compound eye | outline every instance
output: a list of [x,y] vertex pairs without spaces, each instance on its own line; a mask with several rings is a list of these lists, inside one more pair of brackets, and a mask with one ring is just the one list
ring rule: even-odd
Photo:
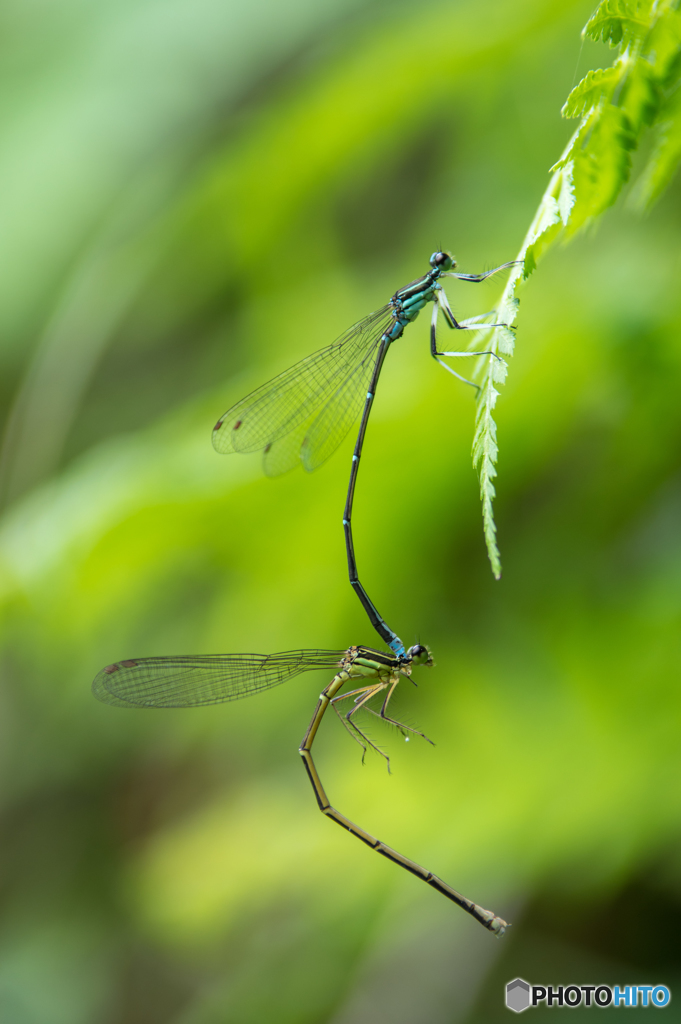
[[453,263],[452,258],[448,253],[441,251],[437,251],[430,257],[430,264],[435,268],[445,269],[445,271],[450,269]]
[[413,646],[408,650],[407,654],[411,661],[418,663],[430,663],[432,659],[431,658],[430,652],[426,646],[419,644]]

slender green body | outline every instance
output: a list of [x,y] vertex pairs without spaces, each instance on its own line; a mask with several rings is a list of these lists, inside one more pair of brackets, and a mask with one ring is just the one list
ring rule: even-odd
[[[417,644],[400,657],[366,647],[352,647],[343,652],[322,650],[296,650],[268,655],[244,654],[135,658],[113,663],[101,670],[93,682],[93,693],[102,702],[119,707],[153,708],[190,707],[231,701],[274,687],[304,672],[332,668],[335,674],[321,695],[311,722],[299,749],[320,809],[324,814],[383,856],[421,879],[468,912],[493,933],[501,936],[507,923],[461,895],[432,873],[386,845],[352,822],[330,804],[312,757],[311,747],[326,710],[332,706],[354,739],[366,750],[368,745],[381,752],[354,722],[353,717],[362,707],[405,733],[417,734],[427,739],[422,733],[389,717],[387,710],[392,695],[401,678],[410,678],[413,665],[432,666],[432,656],[426,647]],[[379,713],[368,706],[370,699],[381,692],[385,695]],[[351,709],[342,716],[338,710],[339,702],[353,698]],[[361,684],[357,689],[339,693],[350,680]]]
[[[350,648],[341,669],[322,692],[312,719],[301,744],[299,751],[322,813],[378,853],[422,880],[463,909],[494,934],[500,937],[508,926],[506,921],[465,897],[431,872],[387,845],[357,825],[331,805],[314,763],[311,748],[324,715],[329,707],[346,697],[356,696],[355,706],[350,715],[371,697],[384,690],[388,691],[384,708],[401,677],[411,675],[411,663],[365,648]],[[376,678],[376,683],[344,695],[336,696],[349,680]]]

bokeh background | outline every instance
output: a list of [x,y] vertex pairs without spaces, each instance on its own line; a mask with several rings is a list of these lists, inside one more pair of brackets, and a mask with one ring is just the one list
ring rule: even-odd
[[[681,899],[681,530],[681,319],[678,184],[644,220],[619,203],[594,232],[549,255],[522,294],[517,354],[497,409],[501,452],[497,512],[505,575],[495,583],[485,555],[476,480],[469,461],[475,397],[429,359],[426,316],[409,329],[386,363],[360,475],[354,525],[361,577],[387,619],[408,643],[429,642],[438,664],[397,696],[397,713],[435,739],[435,748],[370,728],[392,757],[392,777],[376,754],[365,763],[336,721],[325,721],[315,754],[331,800],[353,819],[514,924],[500,942],[430,889],[369,851],[319,815],[296,750],[326,677],[309,675],[243,703],[190,711],[136,712],[97,705],[88,687],[98,669],[116,659],[145,655],[344,647],[377,640],[347,582],[341,518],[352,440],[317,473],[265,479],[257,456],[218,457],[210,446],[210,427],[233,401],[339,333],[425,269],[434,247],[449,247],[464,270],[477,271],[513,258],[572,126],[559,118],[560,105],[579,76],[612,60],[608,48],[579,40],[592,6],[585,0],[449,0],[422,5],[366,0],[58,0],[4,0],[0,46],[0,354],[4,426],[0,544],[2,617],[0,1018],[4,1024],[438,1024],[500,1020],[506,981],[678,985]],[[493,308],[499,284],[450,287],[454,310],[466,317]]]

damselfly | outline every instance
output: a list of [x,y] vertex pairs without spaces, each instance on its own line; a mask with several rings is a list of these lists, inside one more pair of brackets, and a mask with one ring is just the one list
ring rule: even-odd
[[390,345],[397,340],[428,302],[433,302],[430,336],[430,355],[458,379],[477,387],[442,361],[444,357],[498,357],[494,351],[439,351],[435,334],[440,312],[449,328],[459,330],[487,330],[508,325],[456,319],[438,279],[451,276],[463,281],[480,282],[515,263],[511,262],[480,274],[455,273],[453,256],[439,250],[430,257],[431,269],[423,276],[396,292],[387,304],[357,323],[329,346],[310,355],[239,401],[218,420],[213,431],[213,445],[219,453],[263,451],[264,471],[271,476],[279,475],[300,463],[310,472],[327,460],[347,434],[364,406],[352,460],[352,466],[343,518],[349,579],[375,629],[397,656],[406,654],[401,638],[384,621],[359,580],[352,531],[352,513],[356,482],[367,426],[385,356]]
[[[276,686],[304,672],[319,669],[335,670],[334,677],[321,693],[314,715],[299,749],[320,809],[324,814],[374,850],[421,879],[466,911],[493,933],[501,936],[508,925],[504,920],[466,898],[430,872],[366,832],[334,808],[329,802],[312,757],[311,748],[325,712],[331,706],[366,753],[366,743],[377,749],[353,719],[361,708],[367,710],[406,733],[424,734],[391,718],[387,713],[389,702],[400,680],[410,678],[413,665],[432,665],[432,655],[424,645],[414,645],[399,658],[361,645],[344,651],[300,650],[267,655],[249,654],[142,658],[125,660],[108,666],[99,672],[93,683],[93,694],[104,703],[127,708],[181,708],[219,703],[239,699]],[[379,695],[384,695],[379,711],[369,708],[369,701]],[[347,682],[358,680],[363,685],[339,694]],[[342,715],[339,709],[341,702],[352,699],[352,707]]]

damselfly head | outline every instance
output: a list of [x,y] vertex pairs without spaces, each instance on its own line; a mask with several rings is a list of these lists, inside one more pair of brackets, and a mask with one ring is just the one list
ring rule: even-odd
[[451,255],[443,251],[437,251],[432,254],[429,262],[433,268],[441,269],[446,272],[457,266],[456,262]]
[[407,657],[412,664],[423,664],[429,667],[433,665],[433,658],[429,649],[425,645],[417,644],[408,649],[407,653]]

